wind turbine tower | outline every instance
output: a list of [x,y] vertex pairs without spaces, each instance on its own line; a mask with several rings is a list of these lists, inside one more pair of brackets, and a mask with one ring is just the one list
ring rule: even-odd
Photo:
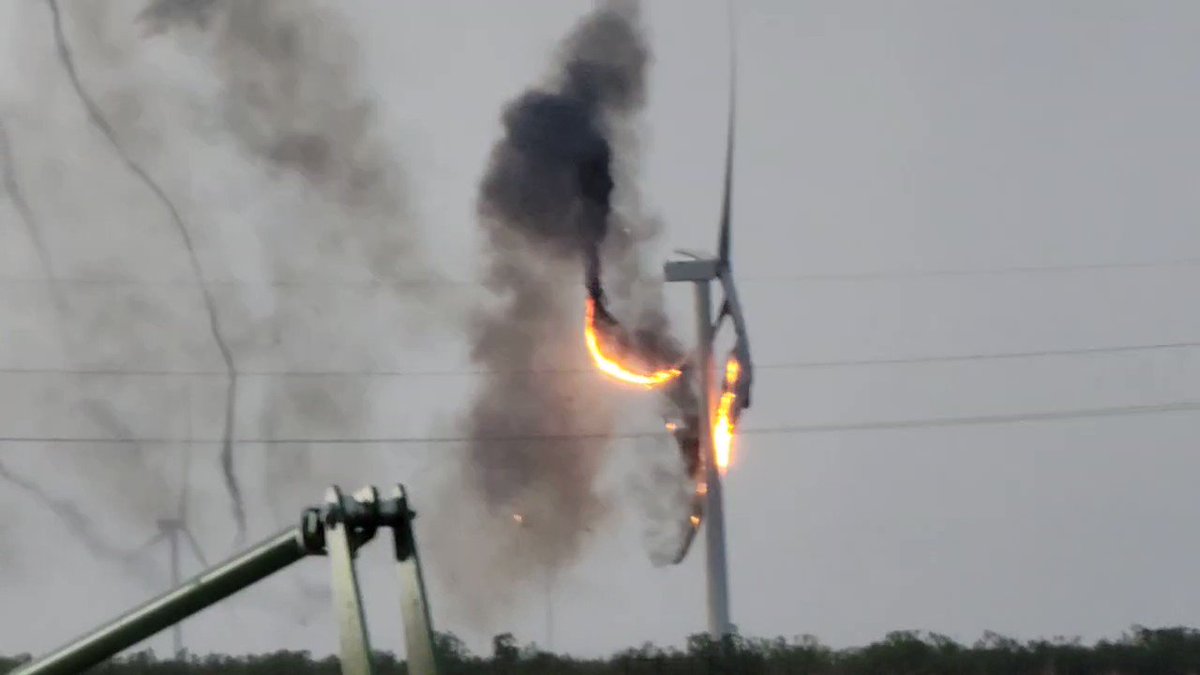
[[[696,366],[699,370],[699,451],[704,464],[703,486],[706,545],[706,578],[709,634],[716,640],[733,632],[730,616],[721,466],[714,430],[718,399],[730,402],[724,413],[732,425],[743,410],[749,407],[753,368],[745,322],[731,273],[731,210],[735,117],[736,67],[731,8],[730,31],[730,90],[724,180],[717,254],[714,258],[684,251],[678,251],[692,259],[666,262],[663,274],[668,282],[684,281],[695,283],[697,334]],[[733,323],[736,343],[727,360],[722,393],[718,396],[714,382],[713,340],[725,317]],[[712,295],[710,285],[714,281],[720,282],[724,296],[716,322],[712,321]]]

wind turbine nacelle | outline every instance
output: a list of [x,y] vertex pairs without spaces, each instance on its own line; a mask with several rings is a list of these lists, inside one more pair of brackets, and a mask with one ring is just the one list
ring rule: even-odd
[[711,280],[718,277],[719,270],[718,261],[714,259],[705,259],[698,258],[691,260],[668,261],[664,266],[664,277],[667,282],[698,282]]

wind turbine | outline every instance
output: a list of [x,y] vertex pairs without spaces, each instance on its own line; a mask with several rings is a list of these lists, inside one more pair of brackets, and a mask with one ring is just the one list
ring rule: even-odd
[[[191,455],[193,449],[190,440],[192,435],[191,412],[191,391],[189,388],[187,433],[189,441],[185,447],[182,462],[180,490],[175,517],[161,518],[156,521],[158,532],[145,544],[136,551],[140,553],[164,540],[168,543],[171,587],[176,588],[181,584],[181,541],[186,542],[193,556],[203,569],[210,566],[188,522],[188,493]],[[182,622],[172,625],[172,644],[174,657],[181,660],[184,652],[182,630]]]
[[[179,587],[181,581],[181,541],[186,542],[195,559],[203,568],[207,568],[209,564],[187,522],[184,498],[181,493],[180,508],[176,516],[171,518],[161,518],[156,521],[158,532],[136,552],[140,553],[165,540],[169,551],[171,588]],[[182,658],[184,651],[181,623],[175,623],[172,627],[172,640],[173,652],[176,658]]]
[[[188,525],[183,518],[168,518],[159,520],[157,524],[160,530],[160,539],[164,538],[169,542],[171,573],[171,587],[177,587],[181,582],[181,561],[180,538],[184,539],[188,544],[193,555],[202,568],[207,568],[209,565]],[[172,628],[172,634],[173,652],[177,658],[182,658],[184,651],[181,623],[176,623]]]
[[[686,281],[694,283],[698,342],[695,365],[699,372],[700,403],[698,424],[699,450],[703,466],[703,481],[698,487],[692,510],[689,537],[679,555],[679,561],[685,555],[692,536],[703,520],[706,533],[706,576],[709,634],[718,639],[733,632],[730,618],[721,468],[714,436],[714,418],[724,414],[731,430],[743,410],[749,407],[753,369],[745,321],[732,276],[731,249],[732,178],[735,118],[736,66],[731,6],[730,9],[730,89],[723,190],[716,257],[707,257],[688,251],[676,251],[692,259],[666,262],[663,274],[668,282]],[[713,351],[714,337],[726,318],[730,319],[735,335],[735,344],[729,356],[721,395],[715,397]],[[714,280],[720,283],[723,297],[716,321],[712,321],[712,295],[710,285]]]

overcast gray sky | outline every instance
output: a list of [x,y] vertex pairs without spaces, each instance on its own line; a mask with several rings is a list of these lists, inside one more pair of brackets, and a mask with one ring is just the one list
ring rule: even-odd
[[[734,255],[759,367],[755,400],[727,487],[732,612],[741,632],[761,636],[813,634],[834,645],[862,644],[895,629],[928,629],[971,641],[988,629],[1019,637],[1115,635],[1132,624],[1200,624],[1197,469],[1194,411],[849,430],[860,423],[1051,413],[1200,401],[1200,356],[1185,347],[1013,358],[901,362],[907,359],[1200,342],[1200,318],[1187,311],[1199,278],[1200,82],[1200,4],[1180,1],[862,2],[737,1],[739,66]],[[453,280],[478,278],[474,198],[505,102],[545,74],[556,43],[591,4],[564,0],[405,2],[364,0],[343,4],[362,57],[361,84],[378,98],[380,123],[404,175],[412,224],[424,233],[424,259]],[[85,436],[99,432],[79,414],[84,394],[116,397],[144,435],[219,434],[218,378],[12,373],[100,363],[108,367],[214,370],[202,310],[187,284],[166,285],[119,306],[145,319],[60,344],[38,258],[10,197],[0,200],[0,437]],[[55,60],[48,13],[37,2],[0,7],[0,107],[27,192],[61,270],[158,282],[188,278],[177,243],[145,192],[118,171],[101,138],[88,126]],[[120,54],[80,38],[81,75],[141,102],[113,96],[155,146],[173,153],[164,180],[202,231],[200,250],[222,279],[265,279],[261,232],[300,213],[300,189],[266,182],[225,146],[162,131],[181,118],[203,127],[202,103],[216,86],[168,40],[147,40]],[[666,223],[661,249],[712,246],[718,207],[727,79],[725,7],[718,1],[647,0],[644,12],[654,53],[641,175],[645,201]],[[96,559],[26,492],[0,483],[0,652],[44,651],[164,587],[166,550],[158,550],[158,579]],[[591,655],[650,641],[671,645],[704,628],[703,563],[696,554],[675,568],[651,568],[642,546],[636,509],[601,525],[585,558],[554,583],[554,648]],[[401,337],[408,305],[345,284],[316,291],[274,336],[242,336],[244,367],[453,371],[467,368],[464,344],[448,330]],[[103,467],[116,448],[0,441],[0,460],[55,494],[74,498],[121,546],[134,547],[152,534],[153,519],[173,502],[183,447],[150,447],[138,492]],[[447,462],[441,445],[318,449],[284,494],[262,494],[275,470],[263,446],[243,449],[253,533],[266,536],[319,496],[322,484],[406,481],[421,504]],[[332,650],[337,642],[330,613],[319,600],[302,601],[296,580],[325,585],[323,561],[313,561],[185,624],[193,651]],[[338,391],[370,408],[347,432],[370,438],[450,433],[473,382],[464,375],[347,380]],[[436,556],[427,553],[435,622],[481,648],[495,631],[546,642],[542,589],[486,626],[446,609]],[[193,448],[193,524],[212,559],[227,554],[232,531],[212,447]],[[400,649],[395,589],[381,546],[363,564],[377,646]],[[67,287],[78,311],[109,312],[112,285]],[[645,448],[621,441],[606,485],[624,507],[630,454]],[[254,312],[287,302],[267,284],[228,284]],[[270,376],[247,379],[243,419],[260,419]],[[685,326],[692,308],[686,289],[672,289],[669,311]],[[111,25],[124,27],[142,3],[112,0]],[[628,432],[653,428],[630,393]],[[272,433],[303,437],[307,420],[294,415]],[[833,429],[754,433],[797,426]],[[242,436],[262,437],[249,420]]]

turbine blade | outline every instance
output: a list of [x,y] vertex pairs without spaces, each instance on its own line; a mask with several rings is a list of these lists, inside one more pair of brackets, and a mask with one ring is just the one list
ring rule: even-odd
[[177,504],[176,517],[180,522],[187,522],[187,515],[189,500],[190,464],[191,449],[189,445],[184,451],[182,460],[180,486]]
[[196,560],[200,563],[203,568],[208,568],[209,564],[196,539],[189,527],[185,526],[181,529]]
[[670,564],[678,565],[686,558],[694,539],[704,520],[704,496],[698,492],[693,494],[691,501],[691,507],[688,521],[684,526],[685,537]]
[[140,546],[126,553],[125,558],[130,559],[142,555],[144,552],[165,539],[166,535],[166,530],[161,530],[154,535]]
[[731,217],[732,179],[734,144],[736,87],[736,45],[734,17],[732,0],[728,1],[729,44],[729,70],[728,119],[725,167],[722,206],[718,246],[718,259],[721,266],[729,266],[731,242]]

